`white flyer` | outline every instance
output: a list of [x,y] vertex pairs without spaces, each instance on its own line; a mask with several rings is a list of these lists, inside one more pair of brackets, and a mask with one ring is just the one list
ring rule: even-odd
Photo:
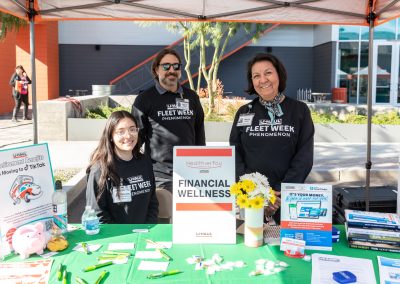
[[400,259],[386,258],[387,257],[378,256],[378,262],[380,278],[380,284],[400,284]]
[[312,256],[312,279],[311,284],[335,284],[339,283],[333,279],[333,273],[342,272],[349,272],[356,276],[356,284],[374,284],[376,283],[373,265],[372,260],[368,259],[357,258],[334,255],[323,254],[313,253]]

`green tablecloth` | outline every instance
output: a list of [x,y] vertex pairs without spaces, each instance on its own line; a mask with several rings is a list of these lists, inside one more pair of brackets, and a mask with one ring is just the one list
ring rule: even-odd
[[[243,236],[237,234],[237,245],[181,245],[175,244],[167,252],[173,259],[169,265],[168,270],[175,269],[183,270],[183,273],[158,279],[149,280],[145,277],[152,272],[136,270],[141,260],[132,258],[126,264],[114,265],[88,272],[82,272],[83,267],[97,263],[96,257],[103,251],[107,249],[108,243],[119,242],[135,242],[137,250],[145,250],[146,244],[145,239],[150,239],[156,241],[172,241],[172,225],[102,225],[100,234],[92,236],[86,235],[84,231],[80,229],[69,233],[68,240],[70,244],[69,248],[53,257],[54,259],[49,283],[62,283],[56,279],[56,271],[60,261],[64,264],[69,272],[69,283],[75,283],[74,277],[78,276],[86,280],[90,283],[94,283],[102,270],[108,270],[110,273],[103,283],[114,283],[118,284],[127,283],[218,283],[288,283],[302,284],[311,282],[311,262],[287,257],[279,250],[279,246],[273,246],[265,245],[259,248],[244,247]],[[232,271],[222,271],[208,276],[204,270],[195,270],[193,265],[187,264],[186,259],[196,254],[210,259],[215,252],[219,254],[227,261],[235,261],[242,260],[248,264],[246,268],[236,268]],[[378,282],[378,267],[376,255],[380,255],[393,258],[400,258],[400,254],[379,252],[348,248],[343,226],[337,226],[341,231],[340,243],[335,243],[331,252],[317,251],[322,253],[346,256],[367,258],[373,261],[377,284]],[[281,260],[287,262],[290,266],[287,270],[276,275],[249,277],[249,272],[255,269],[254,261],[261,258],[265,258],[273,260]],[[83,242],[103,244],[98,252],[88,255],[72,250],[76,243]],[[150,228],[149,233],[132,233],[133,228]],[[19,261],[19,257],[13,256],[5,261]],[[29,259],[40,259],[36,255]],[[317,252],[307,250],[306,254]]]

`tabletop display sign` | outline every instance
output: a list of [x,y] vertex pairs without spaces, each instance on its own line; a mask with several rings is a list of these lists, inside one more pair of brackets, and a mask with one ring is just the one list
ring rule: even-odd
[[1,252],[7,252],[7,247],[10,248],[11,238],[14,231],[19,227],[40,220],[46,224],[46,231],[50,228],[52,213],[52,195],[54,191],[52,171],[48,148],[47,144],[39,144],[29,146],[4,150],[0,151],[0,182],[1,188],[0,195],[0,214]]
[[324,250],[328,251],[332,250],[332,186],[324,184],[295,184],[283,183],[281,189],[281,199],[282,203],[281,210],[281,239],[285,237],[295,239],[300,239],[306,242],[306,249],[320,250]]
[[235,160],[234,147],[181,146],[174,147],[173,174],[173,243],[199,244],[203,243],[212,244],[236,244],[236,221],[235,214],[234,197],[230,195],[230,185],[235,182]]

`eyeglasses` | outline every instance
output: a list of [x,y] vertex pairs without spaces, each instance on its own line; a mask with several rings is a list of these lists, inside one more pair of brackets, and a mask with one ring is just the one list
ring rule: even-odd
[[131,136],[137,135],[139,131],[139,128],[132,126],[134,127],[131,127],[127,129],[122,129],[115,131],[115,134],[119,137],[124,137],[128,131],[128,134]]
[[162,63],[164,64],[159,64],[159,66],[162,66],[163,70],[164,71],[168,71],[172,65],[173,69],[174,70],[176,71],[181,69],[181,64],[179,63]]

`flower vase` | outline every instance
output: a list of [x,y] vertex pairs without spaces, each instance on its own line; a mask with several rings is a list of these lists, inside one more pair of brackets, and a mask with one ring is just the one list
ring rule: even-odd
[[245,208],[245,222],[244,241],[245,245],[251,247],[258,247],[263,245],[263,226],[264,212],[264,208],[257,208],[259,209],[251,208]]

